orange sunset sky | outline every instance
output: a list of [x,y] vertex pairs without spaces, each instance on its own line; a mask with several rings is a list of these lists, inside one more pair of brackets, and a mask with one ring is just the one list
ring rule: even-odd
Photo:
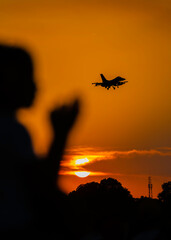
[[[32,108],[28,110],[23,110],[18,113],[18,117],[27,127],[31,135],[35,152],[39,154],[45,154],[52,139],[52,132],[48,119],[48,112],[54,107],[69,102],[77,97],[81,100],[80,113],[78,120],[69,137],[65,154],[61,163],[60,175],[58,182],[60,187],[66,192],[73,191],[79,184],[94,181],[99,181],[104,178],[109,177],[117,178],[135,197],[148,194],[148,176],[152,177],[154,198],[161,190],[161,183],[171,180],[171,66],[171,1],[167,0],[83,0],[23,0],[0,0],[0,39],[2,43],[16,44],[27,48],[33,56],[35,67],[35,78],[38,88],[38,92]],[[128,83],[116,90],[110,89],[109,91],[100,87],[95,87],[90,83],[100,81],[100,73],[104,74],[107,79],[111,79],[119,75],[127,79]],[[75,175],[75,171],[86,171],[90,173],[87,177],[81,178]],[[83,163],[77,164],[77,159],[84,159]]]

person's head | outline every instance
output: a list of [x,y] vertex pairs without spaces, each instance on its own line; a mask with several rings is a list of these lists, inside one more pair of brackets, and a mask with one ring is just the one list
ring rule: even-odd
[[33,70],[33,65],[32,60],[28,52],[21,48],[13,46],[1,45],[0,43],[0,111],[14,111],[22,107],[29,107],[32,103],[34,99],[36,88],[34,81]]

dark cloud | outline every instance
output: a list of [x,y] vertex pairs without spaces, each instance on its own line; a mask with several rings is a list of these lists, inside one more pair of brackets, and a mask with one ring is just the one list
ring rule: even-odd
[[134,174],[147,175],[166,176],[170,176],[171,170],[171,156],[169,155],[157,154],[150,154],[146,153],[134,152],[135,153],[125,154],[120,153],[120,154],[113,155],[113,159],[105,159],[91,162],[87,164],[86,163],[85,169],[88,171],[99,171],[116,173],[125,174]]

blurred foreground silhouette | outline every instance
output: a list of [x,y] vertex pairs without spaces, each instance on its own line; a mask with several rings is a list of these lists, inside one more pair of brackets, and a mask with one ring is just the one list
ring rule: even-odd
[[34,81],[34,69],[30,55],[24,50],[18,47],[0,45],[0,228],[1,236],[22,238],[23,239],[30,239],[33,235],[41,239],[59,237],[62,239],[72,235],[69,229],[70,225],[66,224],[67,218],[64,216],[67,210],[65,204],[66,197],[57,189],[56,182],[59,165],[65,145],[68,134],[78,114],[78,101],[75,101],[73,104],[56,109],[49,115],[54,132],[54,138],[46,158],[40,159],[34,154],[29,134],[24,127],[15,118],[16,111],[20,108],[25,107],[30,107],[35,96],[36,88]]
[[56,184],[58,175],[59,166],[65,146],[68,135],[77,117],[79,109],[79,102],[77,101],[66,106],[56,109],[49,114],[54,133],[54,138],[46,157],[41,159],[36,156],[33,150],[30,137],[26,129],[15,118],[16,111],[20,108],[25,107],[30,107],[37,91],[34,81],[34,69],[30,55],[22,48],[0,45],[0,235],[1,239],[8,239],[12,238],[23,239],[30,239],[34,238],[41,239],[100,239],[104,240],[113,239],[118,240],[165,239],[171,239],[170,234],[171,220],[170,222],[171,210],[171,181],[162,185],[163,191],[158,195],[158,199],[154,199],[143,197],[139,199],[134,199],[128,190],[122,186],[120,182],[113,178],[104,179],[99,183],[93,182],[81,185],[67,196],[63,193],[59,191]]

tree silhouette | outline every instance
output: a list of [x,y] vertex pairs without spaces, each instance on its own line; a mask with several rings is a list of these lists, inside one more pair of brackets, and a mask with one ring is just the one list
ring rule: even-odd
[[162,192],[158,194],[158,197],[161,202],[162,202],[163,206],[164,219],[169,222],[170,221],[169,218],[170,220],[171,210],[171,181],[169,181],[167,182],[162,184],[162,190],[163,188]]
[[133,198],[128,190],[122,186],[122,184],[115,179],[111,178],[106,179],[102,179],[100,183],[94,182],[79,185],[76,190],[69,194],[69,198],[73,205],[75,219],[82,219],[80,224],[79,220],[78,223],[80,231],[81,233],[86,231],[90,232],[91,230],[99,232],[105,238],[108,234],[110,235],[115,233],[115,237],[119,235],[119,237],[115,239],[120,239],[120,237],[123,233],[124,223],[129,219],[132,212],[133,202]]
[[158,196],[159,200],[160,200],[165,203],[171,203],[171,181],[167,182],[162,184],[162,189],[163,189],[161,193],[158,194]]

